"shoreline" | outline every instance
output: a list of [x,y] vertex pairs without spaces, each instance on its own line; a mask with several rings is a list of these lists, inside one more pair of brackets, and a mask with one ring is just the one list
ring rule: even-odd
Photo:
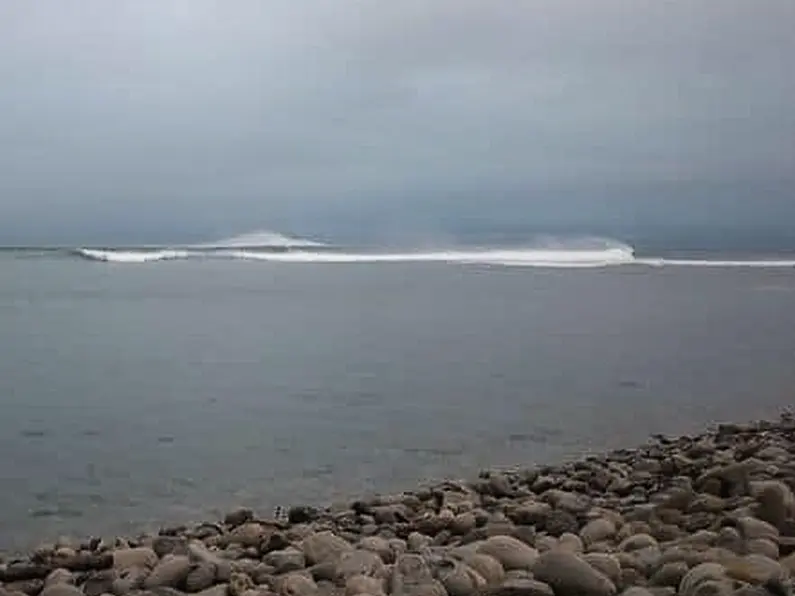
[[608,596],[632,590],[631,596],[721,596],[727,594],[786,596],[792,593],[790,576],[795,574],[795,417],[783,413],[779,419],[737,424],[719,423],[695,435],[652,436],[645,444],[526,469],[510,468],[487,470],[471,481],[444,480],[430,486],[324,508],[296,505],[262,518],[249,509],[233,510],[220,521],[165,527],[155,534],[80,541],[61,539],[26,553],[0,553],[0,596],[122,596],[141,593],[170,596],[185,592],[214,596],[351,596],[399,594],[410,596],[578,596]]

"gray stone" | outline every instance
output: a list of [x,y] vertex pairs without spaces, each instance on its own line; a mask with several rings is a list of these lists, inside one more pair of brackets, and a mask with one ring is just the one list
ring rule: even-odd
[[191,569],[191,564],[190,560],[187,556],[179,555],[168,555],[161,560],[147,577],[143,584],[145,588],[150,589],[161,587],[166,587],[175,588],[184,582],[188,575]]
[[616,534],[617,530],[615,523],[608,519],[600,518],[589,522],[584,526],[580,532],[580,536],[586,546],[613,538]]
[[306,567],[306,558],[303,552],[297,549],[290,547],[288,549],[273,551],[263,557],[263,562],[273,567],[277,573],[281,574],[302,569]]
[[345,587],[345,596],[356,596],[360,594],[366,594],[372,596],[384,596],[384,590],[383,579],[359,575],[350,577],[346,580]]
[[243,508],[241,507],[226,514],[223,521],[225,525],[235,527],[239,526],[254,519],[254,514],[252,510],[248,508]]
[[441,582],[450,596],[475,596],[485,589],[487,584],[486,580],[478,573],[473,569],[464,563],[451,561],[448,565],[444,566],[439,572],[438,578]]
[[682,580],[689,570],[688,565],[681,560],[676,562],[669,562],[664,564],[654,573],[650,579],[650,584],[657,586],[665,586],[678,587]]
[[529,579],[510,579],[498,586],[493,588],[488,592],[489,596],[555,596],[555,594],[549,585],[540,581]]
[[683,596],[696,596],[699,586],[703,583],[710,581],[717,582],[723,582],[726,578],[726,570],[721,564],[715,563],[702,563],[689,570],[680,583],[678,592]]
[[535,563],[538,557],[538,551],[534,548],[512,537],[506,536],[495,536],[486,540],[478,549],[479,553],[486,554],[491,556],[498,560],[505,570],[522,569],[531,569]]
[[568,552],[552,550],[540,555],[532,568],[535,578],[549,584],[557,596],[613,596],[616,592],[616,587],[607,576],[598,571],[577,555]]
[[485,579],[487,584],[491,586],[498,585],[503,582],[505,575],[504,569],[500,562],[493,556],[481,553],[476,553],[464,559],[467,564],[481,575]]
[[606,553],[598,553],[593,552],[582,555],[581,558],[595,569],[603,574],[614,583],[618,583],[621,577],[621,566],[618,560],[614,555]]
[[318,587],[314,580],[301,573],[289,573],[277,579],[276,586],[276,592],[282,596],[317,596],[318,592]]
[[254,588],[255,586],[254,582],[248,574],[240,572],[232,572],[229,582],[228,589],[229,596],[243,596],[248,591]]
[[212,586],[216,579],[217,569],[216,564],[202,562],[193,564],[185,580],[185,591],[189,593],[195,593],[200,592]]
[[323,531],[311,535],[304,539],[302,543],[302,550],[306,558],[308,564],[312,565],[323,562],[339,560],[342,554],[353,550],[353,546],[342,538],[329,531]]
[[75,577],[73,573],[65,569],[55,569],[46,577],[44,585],[45,587],[57,584],[75,584]]
[[376,553],[365,550],[353,550],[341,553],[337,566],[337,572],[340,577],[346,579],[355,575],[378,576],[384,572],[384,564],[380,556]]
[[83,592],[78,588],[72,585],[64,583],[57,583],[44,587],[39,596],[83,596]]
[[158,556],[152,548],[144,547],[138,547],[140,548],[120,549],[113,552],[113,567],[119,571],[123,571],[134,568],[152,569],[157,564],[159,560]]
[[395,558],[395,552],[390,544],[390,542],[381,536],[369,536],[362,539],[359,543],[358,547],[363,550],[377,553],[381,558],[384,563],[390,564],[394,562]]

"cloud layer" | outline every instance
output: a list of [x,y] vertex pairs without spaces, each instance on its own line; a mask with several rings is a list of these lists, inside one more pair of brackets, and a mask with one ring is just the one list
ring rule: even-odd
[[716,0],[670,1],[405,0],[394,3],[346,0],[310,2],[185,0],[120,2],[4,3],[0,9],[0,237],[41,242],[69,237],[141,239],[220,236],[263,227],[319,232],[377,225],[389,232],[521,222],[537,225],[718,221],[762,225],[795,216],[795,81],[788,64],[795,52],[795,5],[789,0]]

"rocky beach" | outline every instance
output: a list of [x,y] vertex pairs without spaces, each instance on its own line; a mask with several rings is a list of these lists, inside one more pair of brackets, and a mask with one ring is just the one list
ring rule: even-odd
[[220,521],[162,529],[157,535],[78,541],[62,538],[22,556],[5,555],[0,561],[0,596],[200,595],[205,596],[473,596],[480,593],[495,596],[658,596],[791,595],[791,575],[795,573],[795,418],[786,413],[778,420],[718,425],[696,436],[653,436],[645,445],[553,465],[481,473],[475,481],[444,481],[430,487],[321,509],[298,505],[264,518],[248,508],[232,511]]

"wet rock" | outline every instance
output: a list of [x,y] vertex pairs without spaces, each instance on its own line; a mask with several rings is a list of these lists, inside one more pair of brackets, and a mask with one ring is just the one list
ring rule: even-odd
[[557,596],[613,596],[616,592],[616,587],[605,575],[598,571],[577,555],[561,551],[552,550],[540,555],[532,568],[535,578],[551,586]]
[[306,524],[315,521],[319,516],[319,511],[313,507],[305,506],[292,506],[288,512],[288,522],[291,524]]
[[225,515],[223,522],[226,526],[235,527],[240,526],[254,519],[254,512],[250,509],[241,507],[230,512]]
[[291,547],[285,550],[273,551],[263,557],[263,562],[271,566],[275,569],[276,573],[280,574],[303,569],[306,565],[306,558],[303,552],[297,549]]
[[490,555],[500,562],[505,570],[522,569],[532,569],[538,557],[538,552],[537,550],[510,536],[495,536],[488,539],[481,544],[478,549],[478,553]]
[[161,559],[144,581],[144,588],[151,589],[162,587],[176,588],[184,583],[191,569],[191,563],[189,557],[182,555],[169,555]]
[[169,554],[175,554],[182,555],[187,554],[187,540],[179,536],[163,535],[155,538],[151,544],[151,548],[156,554],[158,558],[162,558]]
[[345,553],[353,550],[353,546],[349,543],[333,533],[329,531],[322,531],[309,536],[303,540],[301,548],[306,558],[308,564],[312,565],[332,560],[336,561]]

